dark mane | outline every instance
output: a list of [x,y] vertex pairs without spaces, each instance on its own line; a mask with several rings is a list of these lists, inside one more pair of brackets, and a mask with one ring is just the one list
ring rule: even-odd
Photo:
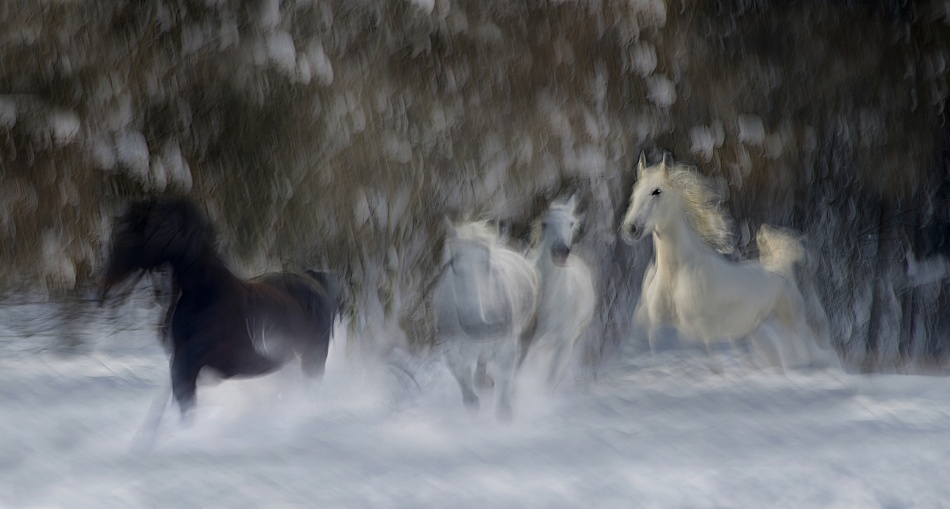
[[199,259],[206,257],[219,259],[215,249],[214,232],[209,223],[193,202],[184,198],[162,198],[131,203],[117,222],[112,235],[109,259],[103,283],[103,297],[114,286],[124,281],[136,272],[153,270],[167,263],[178,269],[199,263]]

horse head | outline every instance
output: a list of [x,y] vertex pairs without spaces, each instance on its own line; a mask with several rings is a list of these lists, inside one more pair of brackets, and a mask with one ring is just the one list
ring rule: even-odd
[[499,333],[511,327],[512,319],[511,301],[506,289],[507,283],[499,273],[499,267],[495,265],[495,253],[499,248],[498,233],[482,221],[448,226],[445,249],[445,270],[441,278],[446,292],[440,295],[439,312],[446,320],[445,325],[451,327],[454,323],[469,337],[482,338]]
[[575,216],[576,200],[573,195],[565,204],[553,204],[545,214],[540,226],[540,244],[543,250],[548,250],[554,264],[560,266],[566,265],[578,228],[579,222]]
[[641,152],[637,168],[637,180],[633,188],[630,199],[630,205],[621,224],[621,235],[627,243],[633,243],[662,227],[670,212],[674,194],[670,185],[669,176],[669,164],[668,156],[664,155],[663,162],[650,166],[646,166],[645,155]]
[[446,239],[446,260],[448,271],[455,277],[484,277],[490,269],[490,247],[494,242],[491,233],[483,223],[468,223],[457,226],[449,223],[446,228],[447,232]]
[[211,231],[210,226],[194,204],[184,199],[169,199],[133,202],[119,220],[113,232],[107,267],[100,290],[100,303],[104,301],[111,289],[124,281],[134,273],[144,273],[167,263],[174,267],[194,261],[211,248]]

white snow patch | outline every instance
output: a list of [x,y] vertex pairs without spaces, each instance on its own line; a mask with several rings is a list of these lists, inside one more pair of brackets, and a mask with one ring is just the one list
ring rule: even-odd
[[677,97],[674,83],[664,75],[654,75],[648,77],[646,80],[648,90],[646,98],[661,108],[668,108],[674,104]]
[[140,132],[134,131],[130,131],[117,134],[115,138],[117,161],[126,167],[130,176],[144,183],[148,183],[149,161],[149,151],[145,137]]
[[260,10],[258,11],[256,20],[259,27],[265,30],[272,30],[277,28],[281,21],[280,4],[279,0],[262,0],[260,3]]
[[289,33],[282,31],[276,31],[267,38],[267,49],[269,58],[276,68],[290,78],[296,77],[296,52],[293,39]]
[[382,143],[384,152],[391,161],[403,164],[408,164],[412,158],[412,150],[411,145],[408,139],[402,139],[393,132],[388,132],[382,136]]
[[237,23],[233,16],[223,16],[218,29],[218,36],[217,41],[219,46],[217,47],[221,50],[225,49],[240,42],[240,36]]
[[181,189],[187,191],[191,189],[193,180],[188,163],[182,154],[179,144],[173,140],[168,140],[162,147],[160,154],[160,158],[163,168],[167,175],[167,180],[169,184],[174,184]]
[[206,34],[202,26],[197,24],[192,24],[184,27],[181,31],[182,45],[182,51],[183,55],[189,55],[197,52],[204,48],[210,38],[210,34]]
[[652,74],[656,69],[658,60],[655,48],[649,42],[641,41],[632,45],[628,51],[628,57],[630,61],[630,66],[635,73],[641,77],[646,77]]
[[635,12],[651,26],[655,28],[662,28],[666,23],[667,17],[666,0],[628,0],[628,4],[632,9]]
[[95,165],[102,170],[111,171],[115,169],[117,165],[117,156],[114,143],[110,140],[105,140],[97,138],[89,141],[88,151]]
[[75,141],[80,131],[81,123],[78,115],[71,111],[64,111],[60,110],[52,113],[50,117],[50,123],[53,137],[58,145],[63,146]]
[[308,45],[305,54],[308,61],[312,76],[317,78],[319,83],[326,86],[332,84],[334,77],[334,70],[323,48],[322,42],[313,39]]
[[478,26],[473,31],[473,35],[482,42],[492,44],[499,44],[504,42],[504,36],[502,31],[499,26],[489,21],[485,21]]
[[738,127],[738,138],[740,142],[755,145],[761,145],[764,143],[766,134],[764,124],[762,120],[759,116],[748,114],[740,114],[737,119]]
[[906,253],[908,282],[912,287],[921,286],[942,281],[950,277],[950,261],[947,257],[939,255],[923,260],[918,260],[913,252],[909,251]]
[[308,85],[312,78],[312,71],[310,63],[305,54],[298,53],[296,57],[296,77],[298,82],[304,85]]
[[[132,122],[134,118],[134,111],[132,105],[132,97],[130,93],[124,91],[110,99],[104,109],[102,123],[103,127],[112,132],[117,132],[126,129]],[[149,87],[153,89],[161,89],[157,82]]]
[[606,167],[606,156],[602,148],[592,144],[585,144],[578,147],[565,162],[565,166],[572,169],[579,174],[587,176],[602,175]]
[[708,162],[712,160],[714,149],[722,147],[725,137],[725,131],[721,122],[717,120],[711,126],[695,126],[690,129],[691,151],[702,156],[704,161]]
[[417,8],[425,14],[428,15],[432,13],[434,9],[435,5],[435,0],[407,0],[407,2]]
[[393,355],[374,361],[347,355],[349,340],[340,326],[331,345],[324,381],[306,380],[295,364],[267,377],[200,385],[194,423],[182,427],[174,408],[168,408],[154,448],[145,454],[129,448],[152,401],[168,384],[168,358],[159,346],[154,327],[163,316],[160,308],[130,303],[117,310],[96,310],[84,335],[91,341],[88,354],[65,356],[45,352],[44,346],[58,338],[14,332],[17,323],[44,324],[57,315],[54,305],[36,305],[17,321],[10,307],[0,307],[0,427],[5,431],[0,446],[0,499],[8,507],[513,507],[726,507],[744,509],[767,507],[942,507],[950,497],[944,466],[950,449],[950,381],[947,377],[846,375],[832,371],[778,374],[729,364],[723,374],[712,374],[688,355],[635,356],[616,359],[596,381],[555,392],[517,390],[514,423],[502,426],[493,419],[493,396],[482,393],[482,410],[473,416],[463,409],[459,389],[440,358]]
[[7,128],[11,128],[15,126],[17,119],[17,108],[14,101],[0,94],[0,126]]

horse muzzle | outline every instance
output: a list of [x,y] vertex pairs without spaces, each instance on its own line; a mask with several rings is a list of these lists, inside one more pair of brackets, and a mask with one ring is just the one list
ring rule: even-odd
[[641,226],[639,226],[635,223],[631,222],[621,226],[621,236],[626,243],[631,245],[641,240],[643,237],[645,229]]
[[570,255],[571,251],[570,247],[563,244],[552,247],[551,252],[552,260],[555,265],[560,266],[565,266]]

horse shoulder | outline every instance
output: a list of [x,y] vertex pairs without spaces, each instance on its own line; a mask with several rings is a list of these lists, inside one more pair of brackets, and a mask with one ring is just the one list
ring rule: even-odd
[[581,258],[572,255],[571,260],[571,269],[574,275],[575,280],[579,288],[584,291],[592,294],[594,290],[593,285],[593,277],[589,267]]

